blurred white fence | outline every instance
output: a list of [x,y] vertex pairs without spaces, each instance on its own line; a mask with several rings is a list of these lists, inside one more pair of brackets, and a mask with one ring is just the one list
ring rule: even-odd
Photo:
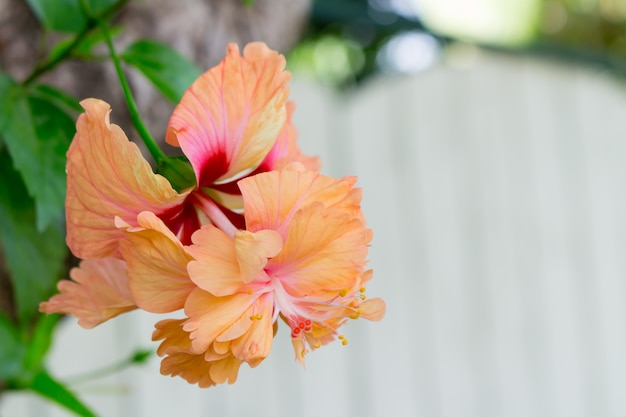
[[[304,150],[323,156],[324,172],[337,176],[357,173],[364,191],[364,211],[375,236],[369,257],[376,274],[367,294],[386,298],[388,316],[380,323],[350,322],[346,329],[349,345],[334,344],[309,354],[306,371],[294,362],[286,330],[280,329],[272,355],[257,369],[243,368],[237,384],[202,390],[179,379],[160,376],[156,357],[145,367],[128,370],[116,376],[73,387],[83,399],[104,417],[217,416],[319,416],[532,417],[626,416],[626,87],[604,74],[525,58],[485,55],[470,70],[455,70],[444,65],[412,78],[381,79],[348,96],[340,96],[310,84],[294,82],[292,96],[297,102],[296,120]],[[156,317],[135,312],[92,331],[83,331],[68,319],[57,336],[50,366],[57,376],[70,376],[114,362],[138,347],[151,346],[150,336]],[[1,417],[56,417],[70,414],[29,394],[13,394],[0,405]]]

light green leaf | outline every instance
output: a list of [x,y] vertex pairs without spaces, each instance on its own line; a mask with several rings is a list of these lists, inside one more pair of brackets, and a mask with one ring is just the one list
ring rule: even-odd
[[27,2],[42,24],[48,29],[65,32],[79,32],[86,26],[87,18],[81,10],[78,0],[27,0]]
[[[49,54],[49,60],[53,60],[66,52],[68,48],[72,48],[70,56],[80,58],[89,58],[93,53],[93,49],[98,45],[104,42],[105,38],[100,28],[94,28],[85,35],[78,44],[71,46],[75,39],[75,36],[70,36],[54,45]],[[122,25],[118,25],[109,28],[109,33],[114,40],[122,31]]]
[[140,40],[127,48],[121,56],[124,61],[133,66],[143,73],[157,88],[165,97],[175,103],[179,102],[185,90],[202,74],[200,69],[169,46],[152,40]]
[[[66,154],[75,132],[75,125],[73,119],[53,103],[47,100],[30,96],[28,101],[39,145],[39,152],[37,156],[40,176],[35,189],[35,198],[37,210],[37,225],[39,230],[43,230],[50,222],[55,222],[62,218],[66,192],[66,176],[65,172]],[[22,175],[26,180],[27,174],[22,171]]]
[[74,133],[74,122],[68,115],[51,102],[35,97],[28,97],[28,92],[10,78],[0,74],[0,132],[12,158],[16,169],[20,172],[30,194],[35,200],[37,211],[37,225],[39,230],[43,230],[52,222],[57,222],[62,219],[65,196],[65,155]]
[[49,85],[40,84],[35,86],[31,91],[31,96],[41,98],[48,101],[68,113],[72,112],[81,113],[85,110],[80,105],[78,99],[72,96],[67,93]]
[[49,374],[44,371],[40,371],[34,378],[30,387],[35,392],[59,404],[78,415],[84,417],[97,417],[93,412],[77,398],[76,395],[61,383],[52,378]]
[[[85,28],[88,22],[88,18],[81,8],[79,0],[27,0],[27,2],[42,24],[48,29],[63,32],[75,33],[79,32]],[[92,14],[98,15],[111,6],[115,4],[118,0],[86,0]]]
[[18,331],[14,323],[0,313],[0,381],[7,381],[19,377],[22,372],[22,365],[24,354],[23,345],[20,343]]
[[24,360],[24,368],[31,371],[40,371],[43,367],[43,363],[45,356],[49,349],[52,341],[52,337],[60,318],[59,314],[45,315],[42,314],[38,319],[28,343]]
[[36,229],[35,206],[18,172],[13,168],[10,157],[5,151],[0,151],[0,220],[0,245],[4,253],[6,265],[11,275],[17,307],[18,317],[22,323],[26,323],[37,313],[39,303],[49,297],[63,270],[67,249],[64,240],[65,235],[61,223],[51,223],[42,233]]

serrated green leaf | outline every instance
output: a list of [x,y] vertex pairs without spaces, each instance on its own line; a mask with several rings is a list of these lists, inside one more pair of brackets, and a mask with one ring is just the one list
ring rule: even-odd
[[[75,33],[79,32],[85,28],[88,21],[88,17],[81,8],[79,0],[27,0],[27,2],[42,24],[48,29],[62,32]],[[98,15],[118,1],[116,0],[86,0],[92,14]]]
[[46,398],[59,404],[78,415],[84,417],[95,417],[96,415],[76,397],[77,396],[61,383],[52,378],[49,374],[44,371],[40,371],[34,378],[30,387],[35,392]]
[[133,66],[143,73],[157,88],[165,97],[175,103],[179,102],[185,90],[193,83],[193,81],[201,75],[201,70],[190,61],[182,56],[169,46],[152,40],[140,40],[127,48],[121,56],[124,61]]
[[0,381],[6,381],[17,378],[22,374],[22,366],[24,354],[24,348],[19,339],[19,333],[14,323],[0,313]]
[[36,227],[36,215],[34,201],[29,195],[20,175],[13,167],[10,156],[3,150],[0,154],[0,220],[0,245],[4,252],[6,265],[11,275],[19,320],[23,323],[28,322],[37,312],[39,303],[49,297],[63,269],[67,250],[64,240],[65,235],[61,223],[51,223],[45,231],[39,232]]
[[57,222],[62,220],[65,193],[65,154],[75,130],[73,120],[52,102],[36,97],[29,97],[27,91],[9,77],[0,75],[0,132],[16,167],[24,180],[30,195],[35,199],[37,211],[37,227],[42,231],[52,222]]
[[29,339],[24,360],[24,368],[30,371],[37,371],[41,370],[45,356],[49,349],[51,344],[54,331],[59,321],[60,317],[58,314],[46,315],[41,314],[33,330],[32,335]]

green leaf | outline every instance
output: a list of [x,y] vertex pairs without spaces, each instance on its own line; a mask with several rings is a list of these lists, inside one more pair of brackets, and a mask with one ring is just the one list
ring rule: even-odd
[[201,75],[201,70],[191,62],[167,45],[151,40],[141,40],[129,46],[122,54],[121,57],[124,61],[133,66],[143,73],[157,88],[164,96],[176,104],[181,98],[186,89]]
[[28,97],[28,92],[9,77],[0,74],[0,132],[12,158],[15,166],[22,176],[31,196],[35,198],[37,210],[37,227],[43,231],[49,223],[62,220],[65,195],[65,154],[75,130],[73,120],[52,102],[36,97]]
[[76,98],[54,87],[48,85],[40,84],[31,89],[31,96],[41,98],[48,101],[68,113],[72,112],[81,113],[84,111]]
[[43,367],[43,363],[45,356],[49,349],[51,344],[54,331],[59,321],[60,317],[58,314],[46,315],[41,314],[33,330],[33,333],[27,345],[26,354],[24,360],[24,368],[31,371],[40,371]]
[[96,415],[76,397],[77,396],[61,383],[52,378],[47,372],[42,371],[34,377],[30,388],[35,392],[59,404],[78,415],[84,417],[95,417]]
[[[85,28],[88,21],[88,17],[83,11],[78,0],[27,0],[27,2],[42,24],[48,29],[63,32],[75,33],[79,32]],[[118,1],[116,0],[86,0],[92,14],[98,15]]]
[[9,155],[4,151],[0,151],[0,245],[4,252],[6,265],[11,275],[15,296],[18,317],[22,323],[28,322],[37,312],[39,303],[48,297],[53,292],[55,284],[63,270],[67,249],[64,240],[65,235],[61,223],[52,223],[41,233],[36,228],[36,215],[34,202],[29,195],[20,175],[13,167]]
[[65,32],[79,32],[87,25],[87,17],[81,10],[78,0],[27,0],[27,2],[42,24],[48,29]]
[[[99,28],[94,28],[83,37],[78,44],[73,46],[71,52],[71,57],[86,58],[92,56],[93,50],[96,46],[104,42],[105,38],[102,32]],[[69,37],[60,41],[54,45],[49,54],[49,60],[57,59],[57,57],[65,53],[75,40],[75,36],[69,36]],[[122,31],[122,25],[118,25],[109,28],[109,32],[113,38],[117,37]]]
[[24,354],[24,350],[19,338],[19,333],[14,323],[0,313],[0,381],[7,381],[19,377],[22,373],[22,365]]

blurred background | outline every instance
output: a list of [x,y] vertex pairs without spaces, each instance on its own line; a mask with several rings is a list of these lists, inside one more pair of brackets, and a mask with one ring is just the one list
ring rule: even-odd
[[[167,7],[166,2],[144,0],[122,18],[164,24],[164,37],[201,66],[221,57],[225,41],[263,40],[284,51],[293,74],[292,98],[298,106],[294,118],[304,151],[322,157],[324,173],[336,176],[357,175],[364,191],[363,208],[374,235],[369,257],[375,274],[367,295],[384,297],[388,307],[386,318],[377,324],[359,320],[346,326],[347,346],[335,343],[308,355],[306,370],[295,363],[286,331],[280,329],[271,356],[255,370],[243,369],[236,384],[204,390],[158,374],[159,358],[109,377],[71,385],[102,416],[167,416],[182,412],[191,416],[363,416],[485,417],[626,416],[626,85],[626,0],[287,0],[236,2],[186,1]],[[156,348],[149,340],[156,317],[135,311],[90,331],[80,329],[72,318],[65,321],[56,335],[49,365],[57,376],[68,378],[130,355],[137,347]],[[0,403],[0,416],[68,416],[68,412],[26,393],[7,394]],[[140,108],[160,122],[148,85],[134,80]],[[203,11],[211,23],[184,26],[171,24]]]

